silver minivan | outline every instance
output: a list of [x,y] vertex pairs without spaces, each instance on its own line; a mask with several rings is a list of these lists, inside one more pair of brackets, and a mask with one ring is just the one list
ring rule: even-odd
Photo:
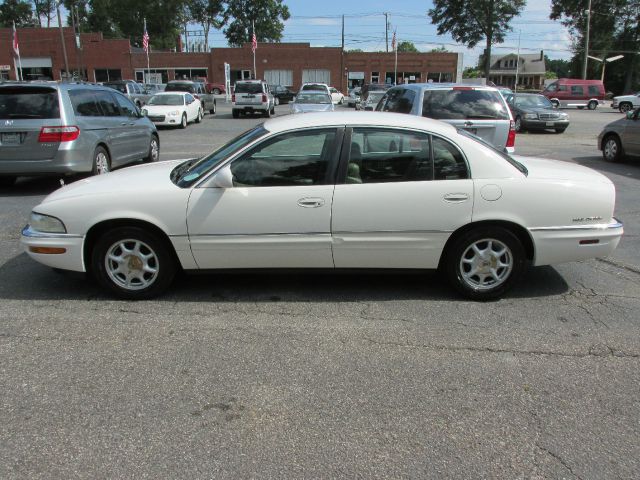
[[443,121],[477,136],[498,149],[510,153],[515,152],[515,125],[510,111],[503,97],[496,88],[484,86],[446,83],[429,83],[425,84],[408,84],[396,86],[389,89],[377,105],[376,110],[417,115]]
[[82,83],[29,82],[0,85],[0,186],[13,185],[17,176],[48,175],[71,175],[81,173],[103,174],[112,169],[141,159],[149,162],[158,160],[160,143],[156,128],[127,97],[110,88]]

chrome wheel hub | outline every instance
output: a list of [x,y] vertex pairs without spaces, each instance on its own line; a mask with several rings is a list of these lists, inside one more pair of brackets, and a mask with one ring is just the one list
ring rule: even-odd
[[115,243],[109,248],[105,257],[105,266],[108,276],[116,285],[129,290],[140,290],[148,287],[156,280],[159,270],[159,264],[158,259],[154,251],[145,243],[139,240],[131,239],[125,239]]
[[109,164],[107,156],[103,152],[99,152],[97,156],[96,157],[96,170],[97,174],[101,174],[108,173],[109,171]]
[[159,150],[158,143],[154,138],[151,143],[151,159],[154,163],[158,160],[159,154]]
[[615,141],[613,140],[609,140],[605,143],[604,152],[606,157],[609,158],[613,158],[616,156],[617,152],[617,145]]
[[473,243],[464,251],[459,264],[460,271],[463,281],[470,287],[476,290],[488,290],[497,287],[506,281],[513,269],[513,256],[507,245],[500,241],[495,239],[483,239]]

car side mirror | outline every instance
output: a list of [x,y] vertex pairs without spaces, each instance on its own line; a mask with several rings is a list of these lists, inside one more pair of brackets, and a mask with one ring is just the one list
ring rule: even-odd
[[635,113],[633,110],[630,110],[626,112],[626,118],[632,120],[634,119]]
[[233,180],[233,175],[231,171],[230,165],[226,165],[216,172],[212,179],[211,183],[214,187],[227,189],[234,187]]

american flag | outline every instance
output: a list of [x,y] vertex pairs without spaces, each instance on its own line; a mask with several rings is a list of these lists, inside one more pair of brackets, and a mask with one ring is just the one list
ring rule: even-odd
[[144,51],[148,53],[149,49],[149,36],[147,31],[146,22],[146,18],[144,21],[144,32],[142,40],[143,46]]
[[19,47],[18,37],[15,25],[15,22],[13,22],[12,37],[12,41],[13,51],[16,56],[20,56]]
[[252,37],[252,51],[254,54],[257,48],[257,38],[254,30]]
[[395,51],[396,49],[396,32],[394,29],[392,40],[391,46],[392,44],[392,50]]

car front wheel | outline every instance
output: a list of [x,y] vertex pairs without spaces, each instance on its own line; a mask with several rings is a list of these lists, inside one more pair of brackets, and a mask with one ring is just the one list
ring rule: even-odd
[[609,135],[604,139],[602,148],[603,156],[604,160],[610,162],[619,162],[623,155],[622,146],[619,139],[616,135]]
[[498,298],[513,287],[525,269],[526,261],[524,249],[518,238],[510,231],[501,227],[480,227],[463,234],[457,238],[448,250],[444,266],[448,279],[459,292],[470,299],[483,301]]
[[597,108],[598,104],[598,102],[594,101],[590,101],[587,106],[588,109],[591,110],[595,110]]
[[150,142],[148,155],[144,159],[144,163],[157,162],[159,159],[159,150],[160,150],[158,137],[156,135],[152,135]]
[[632,104],[628,102],[624,102],[619,105],[619,110],[621,113],[625,113],[630,110],[632,109]]
[[187,126],[188,122],[186,113],[184,113],[181,120],[180,127],[181,129],[185,129]]
[[165,244],[158,236],[138,227],[121,227],[110,231],[100,237],[93,250],[92,261],[92,271],[97,281],[103,286],[119,297],[134,300],[150,298],[158,295],[167,289],[171,283],[176,273],[176,264],[173,256]]

